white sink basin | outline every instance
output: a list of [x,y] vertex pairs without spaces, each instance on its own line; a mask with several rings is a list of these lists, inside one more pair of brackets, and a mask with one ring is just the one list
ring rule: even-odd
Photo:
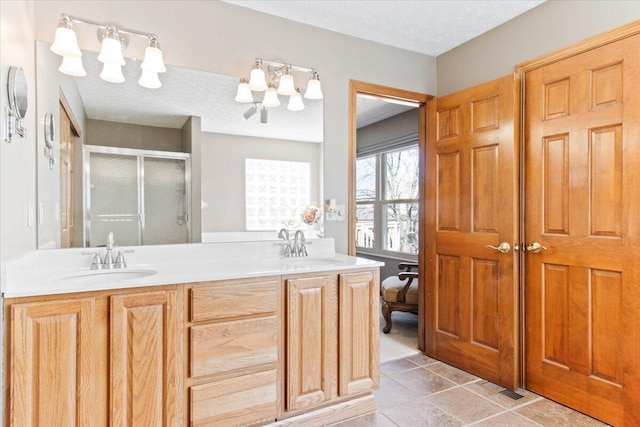
[[334,258],[319,258],[297,257],[291,258],[284,258],[280,261],[283,265],[288,266],[301,267],[299,268],[310,267],[308,268],[319,266],[331,266],[344,265],[344,261]]
[[151,276],[156,274],[157,270],[141,270],[119,269],[115,269],[113,270],[92,270],[58,278],[56,281],[64,281],[71,284],[88,285],[103,285],[109,283],[127,281]]

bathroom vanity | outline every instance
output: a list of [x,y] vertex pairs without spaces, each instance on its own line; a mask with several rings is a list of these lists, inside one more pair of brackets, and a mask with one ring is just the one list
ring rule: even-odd
[[320,425],[348,418],[376,409],[372,391],[379,383],[378,358],[379,263],[332,253],[332,239],[314,240],[309,257],[287,258],[271,255],[279,250],[273,242],[137,247],[128,260],[130,277],[115,273],[88,274],[90,260],[78,251],[37,251],[5,268],[5,397],[7,425],[109,425],[238,426],[272,424],[277,425]]

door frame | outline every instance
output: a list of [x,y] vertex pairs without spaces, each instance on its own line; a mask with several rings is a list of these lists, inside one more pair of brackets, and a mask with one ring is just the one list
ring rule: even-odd
[[[586,39],[547,54],[542,55],[515,65],[514,73],[519,90],[517,90],[515,104],[518,108],[514,123],[518,130],[519,168],[519,234],[520,248],[524,248],[526,244],[525,227],[525,168],[525,94],[526,74],[532,71],[545,66],[615,42],[640,33],[640,19],[595,36]],[[519,356],[520,368],[520,386],[524,388],[526,384],[526,356],[527,352],[526,343],[526,314],[525,299],[526,285],[525,256],[520,256],[518,261],[519,281],[519,308],[520,312],[519,329],[520,352]],[[640,407],[640,397],[636,401]]]
[[[355,233],[356,218],[355,213],[356,204],[355,197],[355,181],[357,138],[356,108],[357,104],[356,99],[358,94],[374,96],[381,98],[419,103],[419,128],[418,132],[419,148],[419,224],[424,224],[425,216],[426,187],[425,183],[426,171],[426,106],[427,102],[435,96],[351,79],[349,83],[349,103],[348,174],[348,255],[356,256]],[[424,324],[425,303],[424,298],[424,271],[426,246],[425,245],[425,227],[419,227],[419,248],[418,261],[421,266],[418,284],[418,349],[424,351],[425,347]]]

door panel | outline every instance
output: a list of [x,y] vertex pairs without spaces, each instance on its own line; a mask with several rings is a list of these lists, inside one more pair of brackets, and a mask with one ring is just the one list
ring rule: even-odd
[[637,266],[640,255],[640,231],[638,227],[640,192],[638,168],[640,164],[640,97],[637,92],[640,85],[640,36],[637,35],[536,69],[526,74],[525,100],[525,190],[526,194],[525,231],[527,243],[538,242],[545,248],[539,253],[528,252],[526,256],[526,371],[528,388],[615,425],[639,425],[640,355],[637,333],[640,323],[637,307],[640,270]]
[[337,278],[333,276],[320,276],[316,277],[287,279],[287,362],[287,411],[293,411],[323,404],[338,395],[337,366],[338,366],[337,353],[338,344],[337,337],[338,327],[337,323],[338,309]]
[[513,250],[503,254],[486,246],[498,246],[502,241],[511,245],[516,241],[515,200],[516,182],[515,172],[514,103],[514,80],[511,75],[497,80],[433,100],[428,107],[427,182],[427,224],[436,224],[427,234],[426,276],[427,322],[426,330],[427,354],[511,389],[517,388],[517,289]]

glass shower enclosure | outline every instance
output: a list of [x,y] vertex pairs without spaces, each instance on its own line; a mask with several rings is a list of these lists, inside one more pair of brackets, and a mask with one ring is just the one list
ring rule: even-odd
[[84,239],[86,247],[96,247],[105,245],[108,233],[113,231],[116,243],[120,246],[186,243],[190,241],[190,155],[186,153],[131,149],[86,145],[83,150],[84,180]]

